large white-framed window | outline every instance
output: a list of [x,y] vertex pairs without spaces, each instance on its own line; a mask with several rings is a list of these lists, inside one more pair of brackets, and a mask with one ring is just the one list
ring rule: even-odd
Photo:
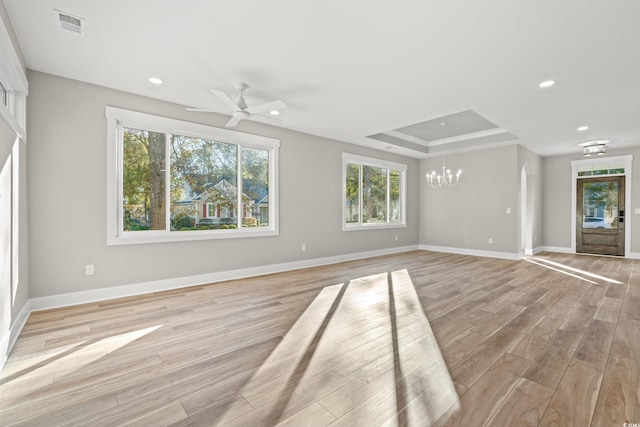
[[343,213],[343,231],[379,228],[387,228],[406,227],[406,181],[407,165],[343,152]]
[[278,235],[278,162],[279,140],[195,123],[106,106],[108,153],[107,202],[107,244],[113,245]]

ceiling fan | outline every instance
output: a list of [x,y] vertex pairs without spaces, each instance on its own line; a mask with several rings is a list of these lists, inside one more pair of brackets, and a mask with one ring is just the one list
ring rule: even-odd
[[[286,108],[286,104],[280,100],[249,107],[245,101],[243,95],[244,91],[250,87],[245,83],[239,83],[238,88],[240,92],[240,96],[237,102],[235,102],[225,93],[219,90],[212,89],[211,92],[215,95],[227,106],[232,110],[232,118],[227,122],[226,127],[233,127],[237,125],[239,121],[249,118],[256,115],[263,117],[274,118],[267,115],[261,114],[273,111],[277,111]],[[216,109],[186,108],[188,111],[205,112],[222,112]]]

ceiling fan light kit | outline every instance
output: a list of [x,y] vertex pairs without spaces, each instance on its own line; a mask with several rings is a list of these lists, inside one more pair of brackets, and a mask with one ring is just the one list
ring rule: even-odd
[[586,157],[596,156],[603,155],[606,153],[607,146],[604,144],[593,144],[595,145],[584,146],[583,149],[583,155]]
[[[226,127],[234,127],[242,120],[249,119],[254,116],[259,116],[265,118],[276,119],[272,116],[278,115],[279,111],[286,108],[286,104],[280,100],[249,107],[244,98],[244,91],[249,89],[249,85],[241,82],[237,85],[240,93],[237,103],[235,102],[223,91],[212,89],[211,92],[223,102],[231,111],[231,119],[227,122]],[[225,114],[230,114],[227,112],[222,112],[215,109],[187,108],[188,111],[203,112],[215,112]]]

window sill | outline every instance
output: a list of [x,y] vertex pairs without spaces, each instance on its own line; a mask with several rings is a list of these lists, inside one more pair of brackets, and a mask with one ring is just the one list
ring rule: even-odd
[[177,242],[207,240],[214,240],[238,238],[248,238],[255,237],[276,236],[279,234],[277,230],[268,229],[258,230],[246,228],[242,229],[206,231],[191,230],[193,231],[176,231],[172,232],[160,231],[156,232],[152,231],[125,232],[117,236],[110,236],[106,245],[111,246],[137,244],[147,244]]
[[387,223],[382,224],[343,224],[343,231],[355,231],[370,230],[385,229],[389,229],[406,228],[408,225],[401,223],[395,224]]

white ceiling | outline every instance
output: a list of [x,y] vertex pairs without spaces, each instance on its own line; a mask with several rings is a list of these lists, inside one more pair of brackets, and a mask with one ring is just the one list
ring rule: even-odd
[[[209,91],[215,88],[233,95],[240,80],[252,86],[244,95],[249,105],[280,99],[288,105],[278,126],[339,140],[393,151],[420,158],[430,155],[365,137],[464,111],[471,110],[518,138],[516,142],[543,156],[581,152],[578,143],[595,138],[611,139],[610,148],[640,145],[640,0],[553,0],[521,1],[505,0],[463,1],[402,0],[398,1],[364,0],[244,0],[240,1],[200,0],[181,1],[169,0],[4,0],[28,68],[194,107],[211,108],[225,107]],[[58,28],[53,8],[87,19],[85,35],[78,35]],[[542,91],[537,84],[549,78],[558,81],[554,87]],[[163,86],[154,86],[147,81],[151,75],[165,80]],[[591,126],[587,132],[575,131],[579,125]],[[205,113],[194,113],[195,120]]]

